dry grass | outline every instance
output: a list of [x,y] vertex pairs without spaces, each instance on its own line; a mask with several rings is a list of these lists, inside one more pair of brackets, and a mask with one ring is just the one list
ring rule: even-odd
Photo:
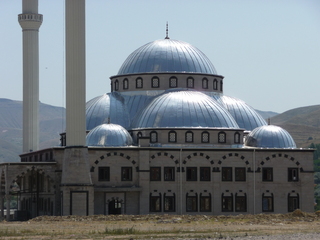
[[300,212],[295,212],[291,214],[268,214],[228,216],[195,216],[185,215],[181,216],[175,215],[154,215],[134,216],[130,215],[110,216],[96,216],[78,217],[74,216],[56,217],[39,217],[26,222],[6,222],[4,221],[0,223],[0,239],[103,239],[138,239],[199,238],[216,238],[253,236],[262,235],[290,234],[297,233],[311,233],[320,232],[320,218],[315,214],[308,214]]

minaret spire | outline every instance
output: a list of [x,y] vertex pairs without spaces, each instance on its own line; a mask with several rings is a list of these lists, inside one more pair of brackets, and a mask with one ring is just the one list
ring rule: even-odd
[[168,21],[166,24],[166,35],[165,39],[170,39],[168,36]]

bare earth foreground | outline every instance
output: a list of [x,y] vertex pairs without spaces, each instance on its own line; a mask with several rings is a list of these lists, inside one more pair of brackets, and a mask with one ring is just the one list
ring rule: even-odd
[[41,216],[25,222],[8,222],[4,221],[0,222],[0,239],[238,239],[320,239],[320,215],[305,213],[298,210],[289,214],[267,214],[230,216],[176,215],[112,215],[106,216],[102,215],[96,216]]

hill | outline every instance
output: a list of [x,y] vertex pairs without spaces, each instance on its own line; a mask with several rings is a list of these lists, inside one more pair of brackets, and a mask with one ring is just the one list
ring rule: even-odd
[[[22,152],[22,102],[13,100],[0,98],[0,162],[14,162],[19,161],[19,156]],[[65,109],[61,107],[57,107],[41,103],[40,103],[39,107],[40,133],[40,148],[45,148],[59,145],[59,135],[65,128]]]
[[315,105],[313,106],[302,107],[290,110],[289,110],[281,114],[275,116],[271,118],[271,124],[280,126],[288,131],[296,142],[297,147],[309,147],[311,143],[320,144],[320,105]]

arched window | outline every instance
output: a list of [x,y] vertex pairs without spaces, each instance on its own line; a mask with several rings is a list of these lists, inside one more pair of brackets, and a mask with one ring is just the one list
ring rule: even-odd
[[168,135],[168,142],[176,142],[176,132],[174,131],[170,131]]
[[221,131],[218,135],[218,142],[221,143],[226,143],[226,133],[222,132]]
[[240,133],[236,132],[234,135],[234,143],[240,143]]
[[140,131],[139,133],[138,131],[137,136],[138,139],[142,137],[142,133]]
[[297,209],[299,209],[299,194],[297,193],[289,193],[288,196],[288,212],[292,212]]
[[172,88],[176,88],[178,85],[178,81],[176,77],[171,77],[169,80],[169,87]]
[[115,82],[115,91],[118,91],[119,89],[119,83],[117,79]]
[[159,88],[159,78],[157,77],[153,77],[151,81],[151,84],[152,88]]
[[213,89],[216,90],[217,90],[218,86],[218,81],[215,79],[214,78],[213,85]]
[[223,81],[221,79],[220,84],[220,90],[222,93],[223,89]]
[[263,193],[262,196],[262,211],[265,212],[273,212],[274,210],[274,202],[273,193],[269,194],[271,193]]
[[113,85],[114,85],[112,81],[111,82],[111,92],[113,92]]
[[123,89],[128,89],[128,79],[124,79],[123,82]]
[[194,88],[194,79],[192,77],[188,77],[190,78],[187,78],[187,88]]
[[158,140],[157,132],[153,131],[150,133],[150,141],[151,143],[155,143],[159,141]]
[[209,138],[210,136],[208,132],[203,132],[201,136],[201,139],[202,143],[209,143],[210,139]]
[[143,86],[143,82],[142,77],[141,79],[140,77],[136,79],[136,88],[142,88]]
[[185,142],[193,142],[193,132],[189,131],[187,133],[186,131],[185,138]]
[[206,78],[205,77],[202,81],[202,88],[204,89],[208,89],[208,79]]
[[238,212],[247,212],[247,197],[245,192],[243,195],[239,196],[237,192],[235,195],[235,211]]

